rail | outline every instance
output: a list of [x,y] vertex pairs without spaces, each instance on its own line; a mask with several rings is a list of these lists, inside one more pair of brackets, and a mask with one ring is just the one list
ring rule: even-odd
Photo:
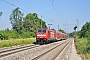
[[49,60],[54,60],[57,56],[68,44],[71,40],[68,41],[68,40],[58,45],[47,51],[34,58],[31,60],[39,60],[39,58],[40,58],[49,52],[62,45],[65,44],[65,45],[55,56],[51,59]]
[[[72,40],[70,40],[61,50],[56,53],[58,54],[55,54],[53,58],[51,60],[68,60],[70,58],[68,57],[66,58],[65,56],[67,55],[67,51],[70,47],[70,53],[71,51],[72,46],[71,43],[72,45]],[[58,55],[60,57],[57,59]]]
[[31,49],[37,47],[39,47],[39,45],[26,45],[28,46],[24,46],[13,48],[2,50],[4,49],[0,50],[0,58],[3,57],[7,56],[8,55],[12,54],[26,50]]

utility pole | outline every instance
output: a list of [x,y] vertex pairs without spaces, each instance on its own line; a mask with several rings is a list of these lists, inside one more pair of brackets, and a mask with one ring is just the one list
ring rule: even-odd
[[77,20],[77,31],[79,31],[79,20],[77,18],[76,22]]
[[64,23],[63,26],[65,26],[64,30],[66,34],[66,25]]
[[41,16],[41,29],[42,27],[42,14]]
[[68,33],[66,31],[66,27],[65,29],[65,33]]
[[59,23],[58,25],[58,31],[59,29]]
[[50,26],[53,24],[48,24],[50,30]]
[[76,42],[76,30],[77,26],[75,24],[74,31],[75,29],[74,36],[74,42]]

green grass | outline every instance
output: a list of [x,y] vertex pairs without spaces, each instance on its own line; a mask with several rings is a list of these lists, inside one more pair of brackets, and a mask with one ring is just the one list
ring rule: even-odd
[[32,44],[37,41],[36,40],[35,38],[29,38],[27,39],[19,39],[7,40],[0,40],[0,48],[7,47],[15,46],[20,45]]
[[90,60],[90,42],[89,44],[90,41],[90,40],[89,40],[86,38],[77,38],[76,41],[76,45],[78,53],[85,59],[83,60]]

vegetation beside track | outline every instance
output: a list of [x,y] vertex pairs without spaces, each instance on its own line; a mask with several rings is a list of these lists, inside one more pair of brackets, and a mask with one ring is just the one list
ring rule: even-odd
[[19,45],[32,44],[37,40],[34,38],[28,38],[26,39],[19,39],[7,40],[0,40],[0,48],[7,47],[15,46]]
[[[80,31],[76,32],[76,43],[75,43],[78,53],[82,56],[84,60],[90,60],[90,22],[86,22],[82,27]],[[73,34],[72,32],[71,36]]]
[[76,46],[78,53],[82,56],[84,60],[90,60],[90,40],[89,40],[86,38],[76,38]]

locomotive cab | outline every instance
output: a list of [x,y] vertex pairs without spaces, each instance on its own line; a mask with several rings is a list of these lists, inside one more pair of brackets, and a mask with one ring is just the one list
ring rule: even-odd
[[41,28],[37,30],[36,37],[36,42],[38,43],[39,42],[43,42],[44,43],[47,39],[47,32],[48,32],[47,28],[42,28],[44,29]]

